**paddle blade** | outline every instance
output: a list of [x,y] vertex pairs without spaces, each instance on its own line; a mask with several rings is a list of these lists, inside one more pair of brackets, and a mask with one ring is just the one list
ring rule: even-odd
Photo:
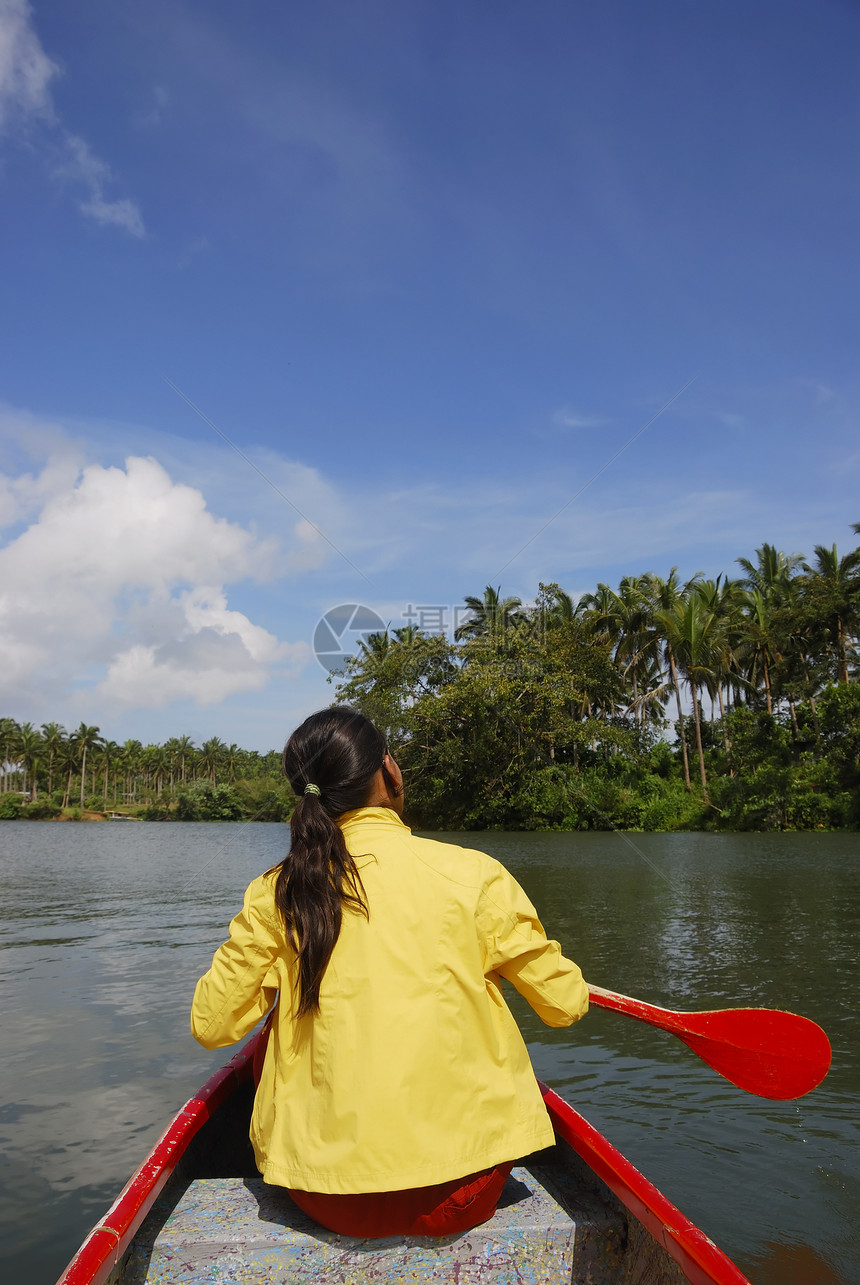
[[735,1009],[710,1012],[677,1014],[684,1027],[675,1026],[674,1033],[716,1071],[737,1086],[751,1093],[774,1100],[796,1099],[811,1091],[825,1078],[831,1062],[831,1048],[825,1032],[813,1021],[797,1015],[772,1009]]

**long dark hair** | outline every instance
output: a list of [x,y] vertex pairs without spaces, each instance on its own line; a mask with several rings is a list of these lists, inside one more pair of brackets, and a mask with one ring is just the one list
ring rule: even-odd
[[[275,891],[276,904],[284,920],[287,936],[297,952],[298,968],[296,1016],[318,1011],[321,981],[340,932],[344,905],[369,918],[363,884],[335,818],[366,803],[373,778],[381,768],[390,795],[396,795],[396,784],[382,761],[386,753],[385,737],[369,719],[346,706],[335,706],[309,716],[288,739],[283,756],[284,770],[298,801],[290,820],[291,848],[278,869]],[[309,784],[316,786],[320,794],[304,791]]]

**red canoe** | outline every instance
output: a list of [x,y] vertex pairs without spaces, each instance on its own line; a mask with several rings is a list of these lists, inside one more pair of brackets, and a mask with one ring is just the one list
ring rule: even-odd
[[57,1285],[193,1285],[222,1280],[278,1285],[282,1282],[447,1281],[501,1285],[524,1280],[612,1285],[648,1280],[649,1285],[750,1285],[740,1270],[589,1123],[545,1085],[541,1088],[556,1134],[556,1147],[523,1159],[514,1170],[494,1219],[461,1237],[357,1240],[324,1231],[301,1213],[285,1193],[264,1184],[254,1165],[248,1137],[255,1037],[184,1106],[100,1223],[91,1231]]

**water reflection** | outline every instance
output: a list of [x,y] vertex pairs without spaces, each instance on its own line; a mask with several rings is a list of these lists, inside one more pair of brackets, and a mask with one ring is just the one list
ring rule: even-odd
[[793,1242],[785,1243],[772,1243],[768,1242],[763,1254],[748,1261],[744,1269],[756,1285],[845,1285],[846,1279],[838,1275],[831,1264],[811,1245]]

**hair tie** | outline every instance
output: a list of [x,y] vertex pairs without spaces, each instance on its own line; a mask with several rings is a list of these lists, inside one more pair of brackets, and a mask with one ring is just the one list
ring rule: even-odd
[[312,794],[321,797],[321,790],[315,783],[307,783],[304,790],[304,795]]

